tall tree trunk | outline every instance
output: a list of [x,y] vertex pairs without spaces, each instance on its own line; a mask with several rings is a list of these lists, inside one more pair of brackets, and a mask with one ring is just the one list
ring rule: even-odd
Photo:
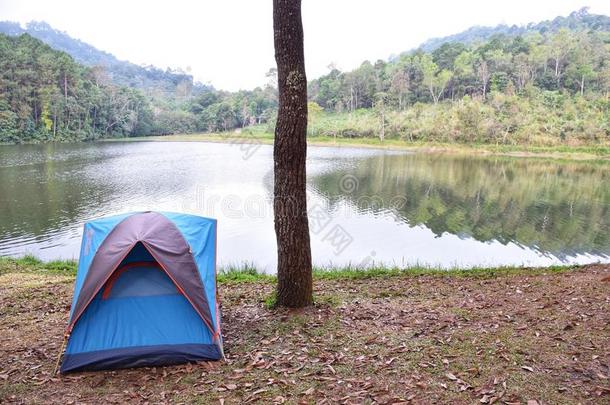
[[54,110],[53,125],[53,140],[56,140],[57,126],[57,109],[55,106]]
[[385,113],[383,109],[381,112],[381,126],[380,137],[380,141],[383,142],[385,138]]
[[94,107],[93,119],[92,124],[92,128],[93,134],[95,134],[96,128],[97,111],[97,107]]
[[438,101],[435,94],[433,86],[429,86],[429,91],[432,97],[434,105],[435,103],[436,105]]
[[279,98],[279,108],[275,132],[274,151],[274,215],[278,254],[278,267],[277,304],[281,306],[294,307],[304,307],[312,304],[312,267],[306,197],[306,169],[307,95],[307,82],[304,63],[303,34],[301,15],[301,0],[273,0],[273,15],[275,58],[277,63]]
[[558,56],[555,60],[555,76],[558,77],[559,75],[559,58]]

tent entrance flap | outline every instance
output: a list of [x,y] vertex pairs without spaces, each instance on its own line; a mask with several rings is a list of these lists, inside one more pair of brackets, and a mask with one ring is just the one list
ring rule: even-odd
[[155,262],[132,262],[118,268],[112,275],[106,283],[102,291],[102,299],[108,299],[125,297],[146,296],[162,295],[183,294],[182,290],[171,281],[166,275],[159,264]]

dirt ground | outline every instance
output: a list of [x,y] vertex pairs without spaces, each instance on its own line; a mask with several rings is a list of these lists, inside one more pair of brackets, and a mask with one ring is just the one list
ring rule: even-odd
[[227,361],[158,368],[149,368],[52,376],[67,319],[72,291],[73,277],[25,272],[10,272],[0,275],[0,403],[306,403],[504,403],[509,404],[610,403],[610,282],[601,281],[610,274],[609,265],[589,265],[575,271],[482,277],[429,276],[407,277],[386,277],[357,280],[315,280],[317,306],[302,311],[270,310],[264,304],[274,286],[268,281],[219,285],[223,308],[223,331]]

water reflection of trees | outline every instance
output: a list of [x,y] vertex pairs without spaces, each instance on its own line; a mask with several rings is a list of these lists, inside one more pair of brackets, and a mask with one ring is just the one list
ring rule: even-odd
[[[579,253],[610,254],[610,165],[599,163],[559,163],[554,161],[531,159],[481,158],[420,154],[405,155],[384,155],[367,158],[356,163],[353,168],[322,174],[313,179],[314,186],[333,204],[346,200],[358,208],[376,213],[390,209],[411,225],[423,224],[438,235],[448,232],[455,235],[473,237],[480,241],[513,242],[558,255]],[[358,189],[350,193],[342,192],[340,185],[343,177],[348,174],[357,177]],[[404,204],[398,204],[396,196],[405,197]],[[371,201],[372,196],[381,197]]]
[[[0,165],[0,240],[16,236],[38,237],[70,227],[93,213],[107,201],[105,196],[111,194],[108,184],[99,184],[85,174],[82,160],[75,156],[69,156],[65,159],[53,159],[57,152],[54,145],[22,145],[18,147],[5,147],[3,159],[12,164]],[[68,156],[70,149],[64,153],[62,148],[62,153]]]

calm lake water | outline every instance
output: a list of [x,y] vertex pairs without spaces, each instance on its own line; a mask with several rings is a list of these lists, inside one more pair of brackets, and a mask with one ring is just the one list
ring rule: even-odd
[[[561,163],[547,160],[492,157],[470,157],[346,148],[310,147],[308,158],[308,189],[313,258],[316,265],[426,264],[446,267],[513,264],[540,265],[610,261],[610,164],[589,162]],[[214,217],[219,220],[218,260],[220,265],[251,263],[272,272],[275,266],[275,240],[271,202],[273,187],[271,146],[204,143],[144,142],[113,142],[109,143],[7,146],[0,146],[0,255],[20,255],[31,253],[44,259],[77,258],[83,222],[96,217],[141,210],[179,211]]]

